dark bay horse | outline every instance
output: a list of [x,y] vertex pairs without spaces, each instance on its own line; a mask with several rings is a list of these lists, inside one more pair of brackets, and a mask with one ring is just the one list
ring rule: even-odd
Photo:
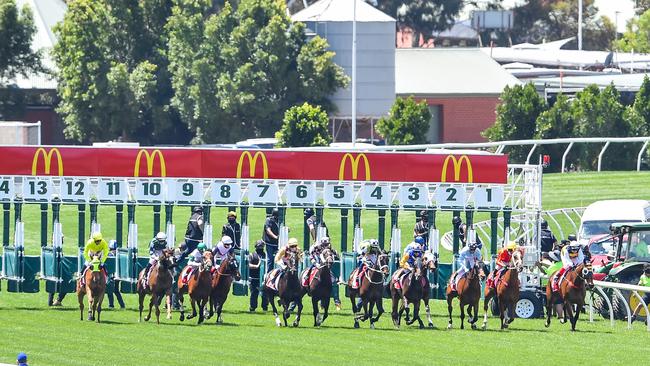
[[216,311],[217,315],[216,323],[220,325],[223,321],[221,314],[224,304],[229,294],[232,283],[241,279],[241,275],[239,269],[239,265],[235,257],[234,253],[230,253],[221,263],[218,269],[213,273],[209,303],[209,313],[206,319],[211,318]]
[[496,288],[485,287],[484,298],[484,320],[482,325],[482,329],[487,329],[488,309],[488,304],[491,299],[496,298],[498,304],[501,323],[501,329],[508,328],[508,325],[514,321],[515,315],[514,309],[519,297],[520,288],[519,275],[523,268],[521,252],[517,250],[513,252],[511,260],[504,273],[499,280],[499,282],[494,284]]
[[[356,270],[352,272],[348,281],[349,294],[352,305],[353,312],[355,316],[354,328],[359,328],[359,320],[364,321],[370,318],[370,327],[374,330],[374,323],[377,322],[384,311],[383,304],[384,281],[389,272],[388,264],[389,260],[388,254],[383,251],[378,256],[377,261],[372,266],[368,267],[360,281],[360,285],[358,289],[354,289],[352,285],[355,280]],[[377,306],[378,314],[373,318],[373,312],[374,306]],[[357,297],[361,298],[361,305],[357,306]],[[363,314],[359,313],[363,308]]]
[[101,307],[106,287],[106,275],[104,271],[100,266],[100,261],[98,257],[94,256],[89,269],[83,274],[85,285],[82,285],[82,278],[78,279],[76,289],[80,311],[80,320],[83,321],[84,303],[84,297],[87,293],[89,306],[88,313],[88,320],[93,321],[95,320],[95,314],[97,314],[96,322],[100,323]]
[[[401,272],[391,278],[389,285],[392,301],[392,319],[395,326],[399,329],[402,313],[406,310],[407,316],[406,324],[409,325],[418,320],[420,329],[424,329],[424,324],[419,315],[419,308],[425,286],[425,273],[422,257],[415,259],[413,271],[404,276],[400,275],[405,269],[400,269]],[[413,304],[413,317],[408,320],[409,304]],[[398,281],[401,288],[397,289]]]
[[267,278],[270,273],[265,276],[264,287],[264,291],[270,304],[272,306],[277,326],[281,326],[281,322],[277,310],[275,302],[275,296],[279,297],[279,304],[284,307],[283,318],[285,327],[288,326],[287,321],[290,315],[290,305],[293,301],[297,306],[297,312],[296,317],[293,323],[294,328],[299,326],[301,314],[303,308],[302,299],[304,292],[301,285],[298,273],[298,266],[299,258],[298,253],[292,252],[290,255],[287,268],[283,272],[278,281],[277,290],[267,286]]
[[[186,285],[179,280],[178,285],[178,297],[180,305],[180,322],[185,320],[184,308],[183,303],[184,299],[183,295],[188,294],[191,300],[192,314],[188,315],[187,320],[191,319],[197,315],[196,306],[197,302],[199,306],[199,314],[198,324],[201,324],[204,320],[204,310],[208,300],[211,290],[211,282],[212,276],[210,272],[212,264],[212,253],[209,251],[205,251],[203,255],[202,262],[197,270],[194,271]],[[187,267],[182,272],[186,271]]]
[[560,323],[565,323],[569,319],[571,323],[571,330],[575,331],[576,325],[581,311],[585,303],[585,297],[587,288],[593,288],[593,270],[590,263],[581,264],[567,271],[564,279],[559,285],[559,292],[553,292],[552,287],[552,279],[547,283],[546,292],[547,301],[546,306],[547,318],[545,324],[546,328],[550,326],[553,305],[557,303],[562,304],[563,312],[563,318]]
[[[137,285],[137,292],[139,296],[139,321],[142,321],[142,314],[144,306],[144,300],[146,295],[151,295],[149,306],[149,311],[145,318],[145,321],[150,321],[152,308],[155,305],[156,321],[159,324],[160,311],[159,306],[162,300],[172,294],[173,277],[172,270],[177,266],[172,249],[165,249],[155,265],[150,270],[148,283],[145,288],[143,281],[144,269],[139,274]],[[166,301],[167,319],[171,319],[171,304]]]
[[480,281],[484,276],[484,272],[481,265],[477,264],[469,270],[464,277],[459,280],[456,291],[452,291],[452,281],[454,281],[454,276],[451,277],[446,290],[446,296],[448,305],[449,321],[447,329],[452,329],[452,302],[455,297],[458,297],[460,302],[460,309],[461,329],[464,329],[465,306],[467,306],[468,321],[471,325],[472,329],[478,328],[475,323],[478,319],[478,306],[481,294],[481,286]]
[[[315,273],[311,275],[311,281],[308,280],[307,286],[303,286],[303,290],[312,298],[312,302],[314,318],[314,326],[320,326],[328,316],[328,312],[332,288],[332,273],[331,268],[334,262],[335,258],[333,251],[329,249],[324,249],[320,256],[321,258],[321,263],[316,266],[313,270]],[[319,303],[323,310],[323,314],[319,313]],[[308,271],[309,269],[304,270]]]

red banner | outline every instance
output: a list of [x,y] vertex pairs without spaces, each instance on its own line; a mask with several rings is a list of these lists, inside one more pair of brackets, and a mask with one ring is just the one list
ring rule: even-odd
[[0,175],[100,176],[105,177],[155,177],[271,179],[288,180],[345,180],[403,182],[495,183],[504,184],[507,180],[507,156],[499,154],[450,154],[382,152],[321,152],[274,150],[234,150],[179,148],[107,148],[50,146],[52,147],[0,147]]

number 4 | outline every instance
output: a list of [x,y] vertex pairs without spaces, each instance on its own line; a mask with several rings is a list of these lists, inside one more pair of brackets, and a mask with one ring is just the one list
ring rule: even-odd
[[4,194],[9,194],[9,182],[8,180],[4,180],[0,182],[0,191],[6,193]]

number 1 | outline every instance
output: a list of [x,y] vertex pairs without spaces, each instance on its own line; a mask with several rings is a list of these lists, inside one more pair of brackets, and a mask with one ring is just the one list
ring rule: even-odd
[[488,202],[491,202],[492,200],[492,190],[493,189],[490,188],[486,189],[487,199]]

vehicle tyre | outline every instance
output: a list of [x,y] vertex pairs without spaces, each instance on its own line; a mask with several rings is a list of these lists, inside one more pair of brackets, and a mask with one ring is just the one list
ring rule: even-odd
[[518,318],[527,319],[531,319],[538,318],[542,317],[543,313],[543,302],[534,292],[530,291],[521,291],[519,299],[515,306],[515,314]]

